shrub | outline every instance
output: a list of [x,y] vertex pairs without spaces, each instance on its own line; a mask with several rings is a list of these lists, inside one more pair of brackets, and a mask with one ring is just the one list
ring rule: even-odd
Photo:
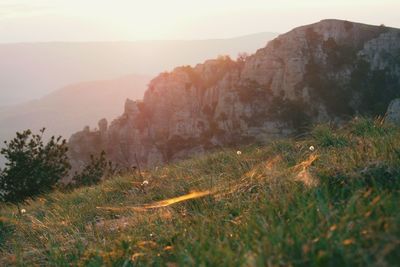
[[90,161],[80,173],[76,173],[73,179],[74,185],[79,187],[80,186],[89,186],[97,184],[102,180],[102,178],[115,172],[115,169],[110,161],[107,161],[105,152],[104,151],[97,157],[90,155]]
[[238,88],[238,92],[239,98],[241,102],[249,104],[249,103],[253,103],[258,100],[261,100],[266,99],[267,96],[272,94],[269,86],[263,86],[259,84],[255,81],[247,80]]
[[310,116],[307,113],[307,105],[301,100],[293,100],[285,99],[277,97],[274,97],[269,108],[269,112],[273,117],[278,119],[286,123],[298,131],[301,131],[310,124],[311,120]]
[[248,60],[249,56],[249,54],[245,52],[240,52],[242,53],[239,53],[236,61],[241,65],[245,65],[243,64]]
[[0,172],[0,186],[1,198],[3,201],[16,203],[24,201],[27,198],[32,197],[52,189],[55,184],[62,178],[66,176],[70,167],[68,160],[66,140],[61,137],[55,138],[53,135],[45,145],[43,138],[45,130],[43,127],[39,134],[33,134],[29,129],[21,133],[17,132],[15,138],[8,142],[5,142],[6,147],[1,149],[0,153],[7,159],[6,167]]

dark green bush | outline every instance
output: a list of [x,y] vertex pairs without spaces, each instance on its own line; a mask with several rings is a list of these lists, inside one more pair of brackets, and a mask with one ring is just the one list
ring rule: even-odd
[[72,180],[73,180],[74,186],[78,187],[83,186],[89,186],[97,184],[105,177],[114,173],[115,173],[115,169],[112,163],[106,159],[106,155],[104,151],[97,157],[91,155],[90,161],[84,168],[80,173],[76,173]]
[[5,147],[0,152],[7,160],[6,167],[0,173],[0,188],[1,198],[3,201],[17,203],[23,201],[27,198],[32,197],[51,190],[56,183],[62,178],[66,176],[70,167],[67,155],[67,146],[66,141],[61,137],[55,138],[54,136],[45,144],[43,140],[43,135],[46,129],[42,129],[39,134],[33,134],[29,129],[21,133],[17,132],[15,138],[8,142],[5,142]]

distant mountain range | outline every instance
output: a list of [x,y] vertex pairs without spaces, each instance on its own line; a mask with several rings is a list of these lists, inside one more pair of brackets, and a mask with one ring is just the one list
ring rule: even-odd
[[56,42],[36,43],[0,44],[0,106],[10,105],[38,98],[66,85],[83,81],[111,79],[132,73],[150,75],[154,76],[161,72],[169,70],[178,65],[187,65],[194,64],[219,55],[229,55],[235,58],[239,52],[253,53],[260,47],[264,47],[269,41],[278,35],[274,33],[260,33],[231,39],[171,41],[105,42],[69,43]]
[[66,138],[72,133],[82,128],[86,125],[95,126],[99,118],[113,118],[120,114],[123,110],[122,105],[127,98],[138,99],[142,98],[143,94],[150,80],[150,76],[136,75],[129,75],[116,79],[85,82],[67,86],[48,95],[40,99],[9,107],[0,108],[0,140],[6,140],[15,135],[15,131],[20,131],[26,129],[31,129],[35,131],[46,126],[48,135],[61,135]]

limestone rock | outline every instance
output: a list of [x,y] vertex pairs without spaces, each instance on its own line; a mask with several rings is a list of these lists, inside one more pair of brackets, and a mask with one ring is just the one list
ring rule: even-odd
[[389,106],[386,115],[385,122],[397,125],[398,126],[400,126],[400,98],[399,98],[392,101]]
[[129,99],[127,99],[125,103],[124,113],[127,114],[136,114],[138,111],[137,102]]
[[[300,27],[280,36],[248,58],[240,61],[234,61],[227,57],[222,57],[199,64],[194,67],[179,67],[170,72],[162,73],[151,81],[142,101],[126,100],[124,113],[108,125],[103,121],[99,127],[100,131],[91,131],[87,129],[72,136],[69,142],[71,163],[79,169],[91,154],[99,153],[104,149],[110,159],[120,165],[129,167],[139,164],[144,167],[152,167],[175,161],[219,147],[240,144],[269,142],[273,139],[296,133],[312,123],[332,121],[339,122],[356,114],[378,115],[382,112],[381,108],[388,105],[388,99],[400,98],[400,30],[396,29],[335,20],[325,20],[318,23]],[[395,118],[399,101],[391,105],[393,113],[388,114],[388,120]]]
[[108,127],[108,123],[107,119],[104,118],[102,119],[98,122],[99,131],[102,133],[105,133],[107,131]]

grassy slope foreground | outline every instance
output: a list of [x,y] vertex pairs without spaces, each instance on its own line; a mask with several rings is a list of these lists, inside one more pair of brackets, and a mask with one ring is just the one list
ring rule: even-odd
[[146,173],[115,177],[95,187],[77,189],[69,193],[55,192],[28,202],[23,207],[26,211],[21,217],[17,215],[15,206],[1,206],[0,236],[1,256],[0,265],[101,266],[132,266],[139,265],[172,266],[342,266],[394,266],[400,262],[400,131],[376,121],[358,118],[339,130],[334,130],[328,125],[321,125],[312,130],[310,135],[299,140],[282,140],[263,147],[248,147],[239,154],[232,150],[227,150]]

